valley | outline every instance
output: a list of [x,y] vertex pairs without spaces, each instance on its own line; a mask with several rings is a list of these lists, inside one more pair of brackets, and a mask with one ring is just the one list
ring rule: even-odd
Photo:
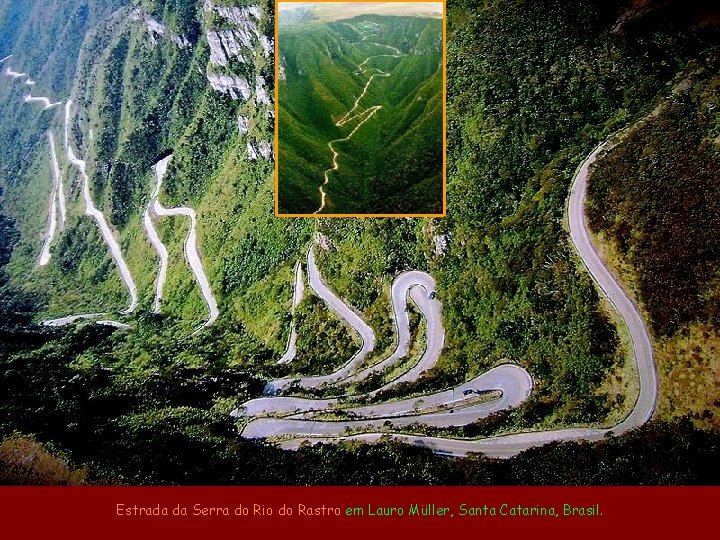
[[[439,18],[389,17],[365,15],[335,23],[300,23],[279,25],[280,55],[279,117],[278,210],[280,214],[441,214],[443,207],[443,90],[442,22]],[[330,168],[319,169],[325,162]]]

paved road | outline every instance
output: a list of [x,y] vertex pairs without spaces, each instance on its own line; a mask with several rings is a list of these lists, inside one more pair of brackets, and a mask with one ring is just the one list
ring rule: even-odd
[[128,266],[122,254],[121,248],[101,211],[94,204],[89,187],[89,179],[86,170],[86,162],[77,158],[69,141],[69,126],[72,104],[72,100],[67,100],[65,108],[65,141],[68,159],[80,172],[83,182],[83,195],[86,206],[86,214],[94,218],[100,229],[105,242],[109,249],[129,293],[130,299],[129,305],[122,313],[128,314],[134,311],[138,302],[137,289]]
[[639,379],[640,389],[639,395],[631,414],[623,421],[610,431],[619,434],[643,424],[649,420],[656,407],[659,385],[650,335],[637,307],[627,294],[614,275],[607,269],[590,238],[584,211],[587,191],[587,184],[589,169],[601,153],[611,148],[614,144],[611,139],[600,145],[592,152],[577,171],[571,190],[568,207],[569,222],[572,242],[588,271],[604,294],[619,313],[629,331]]
[[374,373],[378,373],[391,366],[408,355],[410,340],[410,326],[407,303],[410,290],[414,292],[415,301],[427,322],[428,343],[432,345],[427,347],[419,364],[424,367],[423,371],[434,365],[438,358],[444,341],[444,333],[441,322],[438,329],[440,306],[439,300],[429,298],[435,291],[435,281],[429,274],[418,271],[408,271],[397,276],[393,282],[391,293],[393,317],[397,336],[397,342],[395,350],[389,357],[374,365],[356,372],[346,378],[343,382],[355,382],[365,379]]
[[327,304],[329,308],[350,325],[359,335],[362,341],[362,346],[355,354],[342,368],[328,375],[294,378],[277,379],[268,383],[264,391],[265,395],[271,395],[286,387],[292,383],[296,383],[301,388],[313,388],[325,384],[333,383],[346,377],[354,371],[374,348],[375,338],[372,328],[348,305],[341,300],[323,281],[315,261],[314,249],[310,248],[307,258],[307,271],[310,288]]
[[[435,298],[435,281],[430,275],[422,272],[412,272],[412,277],[414,284],[409,290],[409,294],[425,318],[426,322],[426,348],[419,362],[401,376],[391,381],[371,394],[373,395],[386,390],[400,383],[413,382],[419,379],[422,374],[436,364],[444,345],[444,328],[441,315],[441,303]],[[395,302],[395,288],[393,288],[393,302]],[[396,319],[396,327],[398,322]]]
[[[186,259],[198,284],[209,311],[209,319],[199,328],[204,328],[214,323],[219,315],[219,309],[208,279],[205,273],[198,247],[196,228],[197,224],[196,214],[193,208],[185,207],[180,207],[169,209],[163,206],[158,200],[162,182],[172,155],[170,155],[157,163],[154,167],[157,184],[152,196],[152,212],[159,216],[183,216],[190,219],[190,226],[184,247]],[[165,260],[164,274],[161,256],[161,266],[156,286],[156,305],[159,306],[157,291],[162,292],[167,270],[167,260]]]
[[60,172],[56,150],[55,143],[55,139],[52,131],[48,131],[47,135],[50,149],[52,172],[54,181],[57,181],[58,189],[58,201],[60,213],[60,223],[64,224],[67,216],[66,203],[66,198],[62,176]]
[[[153,307],[153,313],[160,313],[164,286],[166,280],[169,261],[169,255],[166,247],[160,238],[152,220],[152,215],[153,207],[159,194],[160,185],[161,181],[158,177],[158,163],[153,168],[156,180],[156,185],[143,215],[143,225],[149,240],[158,255],[158,274],[155,283],[155,293]],[[169,155],[165,160],[171,159]]]
[[45,320],[40,323],[45,326],[55,327],[59,327],[69,325],[79,320],[92,319],[103,316],[103,313],[92,313],[88,314],[84,314],[74,315],[53,319]]
[[49,98],[42,96],[33,96],[30,94],[24,95],[24,102],[28,103],[37,102],[44,104],[44,110],[50,109],[62,104],[62,102],[51,102]]
[[393,313],[397,335],[397,344],[395,350],[389,357],[374,365],[360,370],[363,361],[374,348],[374,332],[355,311],[336,296],[323,282],[315,261],[314,250],[310,249],[308,253],[308,275],[311,287],[319,297],[326,301],[332,310],[350,325],[361,337],[364,346],[345,365],[331,374],[318,376],[279,379],[268,383],[264,391],[265,395],[275,395],[294,382],[301,388],[315,388],[325,384],[329,384],[357,382],[394,365],[407,356],[410,339],[409,321],[407,310],[407,299],[408,293],[427,321],[426,340],[426,348],[417,364],[407,372],[369,395],[371,396],[402,382],[411,382],[417,380],[423,372],[435,365],[444,344],[444,330],[441,317],[441,303],[434,297],[435,281],[430,275],[419,271],[411,271],[402,273],[394,280],[391,292]]
[[283,355],[278,361],[279,365],[291,362],[296,357],[296,348],[297,336],[295,320],[295,312],[297,307],[304,297],[304,281],[301,261],[297,260],[295,267],[294,292],[293,293],[291,313],[292,313],[291,330],[288,343],[285,351]]
[[310,388],[317,387],[323,384],[333,383],[346,377],[353,372],[369,353],[374,349],[375,339],[374,332],[354,309],[341,300],[324,282],[316,265],[314,249],[310,247],[307,257],[307,264],[308,280],[310,287],[328,306],[334,312],[358,333],[362,341],[362,345],[359,351],[340,369],[328,375],[297,378],[288,378],[272,381],[266,386],[265,394],[273,394],[294,382],[301,388]]
[[63,184],[56,155],[54,138],[52,132],[48,131],[47,135],[50,149],[51,165],[52,188],[49,205],[49,216],[48,227],[38,263],[40,267],[48,264],[51,258],[51,246],[58,228],[64,224],[66,219],[66,208]]
[[[349,439],[371,442],[387,436],[416,445],[428,447],[441,454],[460,456],[478,451],[489,456],[506,458],[530,448],[556,441],[581,440],[598,440],[610,434],[618,435],[641,425],[651,418],[657,401],[658,381],[649,334],[637,308],[617,280],[602,262],[590,238],[584,213],[589,169],[601,153],[614,145],[609,141],[593,150],[576,172],[569,199],[568,214],[572,242],[584,264],[602,292],[617,310],[629,331],[640,383],[640,392],[632,411],[622,422],[610,428],[573,428],[512,434],[477,440],[469,440],[371,432],[353,435],[345,435],[347,429],[380,429],[379,423],[385,424],[391,411],[384,410],[379,413],[365,409],[353,412],[374,415],[378,414],[387,416],[348,421],[319,421],[308,418],[308,411],[290,418],[255,418],[246,425],[242,433],[244,437],[255,438],[274,436],[296,436],[279,443],[282,448],[297,448],[303,441],[330,442]],[[483,415],[479,405],[451,413],[438,412],[416,416],[391,417],[394,426],[406,425],[417,421],[429,425],[455,425],[459,418],[472,421],[473,414]],[[248,413],[255,412],[251,403]],[[294,404],[289,401],[287,411]],[[327,402],[328,408],[335,405]]]
[[10,77],[15,78],[27,77],[27,73],[16,72],[9,67],[7,67],[5,73],[6,75]]
[[[278,398],[266,401],[254,400],[246,403],[238,415],[255,416],[243,429],[242,436],[248,438],[302,434],[309,437],[342,435],[346,429],[381,429],[388,420],[395,426],[405,426],[418,422],[427,425],[441,427],[464,425],[504,409],[517,406],[527,399],[533,387],[532,381],[527,371],[516,365],[504,364],[452,389],[431,394],[394,401],[345,408],[335,400],[303,400],[299,398]],[[358,418],[358,420],[326,421],[313,419],[317,412],[324,412],[330,410],[339,411]],[[276,404],[276,413],[289,415],[283,418],[259,417],[270,413],[268,407]],[[484,401],[483,393],[497,390],[501,392],[500,398]]]
[[[53,166],[51,171],[52,183],[52,188],[49,203],[49,210],[48,225],[38,262],[38,266],[45,266],[51,261],[51,253],[50,249],[58,227],[58,209],[59,187],[60,178]],[[51,155],[54,150],[51,146]],[[51,132],[47,133],[51,138]]]

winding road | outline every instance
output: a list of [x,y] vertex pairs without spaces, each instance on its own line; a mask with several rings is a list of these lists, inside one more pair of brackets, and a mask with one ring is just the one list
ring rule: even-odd
[[15,78],[27,77],[27,73],[16,72],[9,67],[7,67],[5,73],[6,75],[10,77]]
[[[417,271],[404,272],[394,279],[391,294],[397,341],[395,350],[386,358],[370,366],[363,365],[376,344],[374,332],[358,313],[335,294],[323,280],[316,264],[314,248],[310,248],[307,255],[307,274],[310,288],[361,337],[362,346],[341,368],[329,374],[307,377],[278,379],[267,384],[264,397],[248,401],[232,414],[249,419],[240,433],[247,438],[278,437],[281,448],[296,448],[305,441],[334,442],[345,440],[375,441],[387,437],[430,448],[439,454],[461,456],[476,452],[501,459],[552,441],[597,440],[610,435],[620,435],[647,422],[655,410],[658,393],[658,379],[649,332],[637,308],[615,276],[606,267],[592,242],[584,212],[590,168],[603,153],[617,144],[615,137],[594,148],[574,174],[567,210],[571,241],[580,259],[599,289],[618,313],[629,333],[639,384],[639,393],[631,411],[624,420],[612,427],[582,427],[509,434],[476,440],[404,434],[394,430],[416,424],[438,427],[466,425],[499,411],[521,405],[531,394],[534,382],[526,370],[514,364],[502,364],[454,388],[424,395],[376,403],[357,403],[358,399],[373,399],[381,392],[401,383],[414,381],[437,363],[444,345],[441,304],[435,296],[435,282],[429,274]],[[155,290],[154,310],[159,312],[163,288],[167,274],[168,253],[152,223],[152,216],[183,216],[189,218],[190,226],[184,244],[185,257],[199,286],[209,312],[209,318],[200,328],[207,327],[218,318],[219,310],[203,267],[197,243],[195,210],[187,207],[167,209],[158,200],[171,155],[154,165],[156,184],[142,222],[160,260]],[[425,349],[417,363],[380,388],[363,396],[321,399],[277,395],[291,385],[306,390],[362,381],[375,374],[392,369],[408,356],[411,337],[407,305],[412,299],[426,321]],[[72,101],[65,104],[65,145],[69,162],[78,169],[82,178],[86,213],[96,221],[130,296],[129,306],[123,313],[132,313],[138,304],[137,289],[113,232],[92,200],[85,161],[77,158],[68,139]],[[58,226],[58,213],[63,223],[66,216],[63,188],[52,133],[48,133],[53,179],[48,230],[40,259],[41,266],[50,260],[50,247]],[[333,154],[333,167],[325,172],[325,186],[329,180],[329,173],[338,169],[338,154],[332,144],[346,141],[381,108],[378,104],[354,115],[373,78],[390,75],[376,68],[366,68],[369,57],[357,67],[360,74],[374,71],[354,105],[335,125],[341,127],[352,121],[360,121],[348,136],[327,143]],[[95,313],[69,316],[42,322],[48,326],[60,326],[84,319],[96,319],[104,315]],[[299,260],[295,267],[294,312],[304,292],[302,268]],[[281,362],[294,359],[297,335],[294,322],[287,348]],[[42,103],[46,109],[59,105],[46,98],[27,95],[24,101]],[[110,320],[96,320],[97,324],[129,329],[128,324]],[[15,78],[28,76],[6,67],[5,75]],[[321,185],[321,206],[317,213],[325,208],[326,195]],[[329,420],[327,414],[340,419]]]
[[[533,387],[531,377],[522,367],[511,364],[502,364],[471,380],[451,389],[421,396],[365,405],[347,406],[335,399],[319,400],[287,397],[268,400],[261,398],[247,402],[233,415],[254,417],[246,425],[241,434],[247,438],[303,434],[307,436],[340,436],[348,429],[382,429],[388,420],[395,427],[406,426],[417,422],[438,427],[444,427],[464,425],[504,409],[517,406],[527,399]],[[359,419],[337,421],[317,420],[312,419],[318,412],[323,414],[336,411]],[[500,398],[489,400],[482,399],[487,392],[501,391]],[[285,417],[271,417],[278,414]]]
[[48,226],[38,262],[39,266],[46,266],[49,262],[51,258],[51,253],[50,249],[58,228],[58,210],[60,215],[60,226],[64,225],[66,218],[66,209],[64,192],[62,178],[60,174],[55,148],[54,138],[52,132],[48,131],[47,136],[50,149],[51,164],[52,188],[49,204],[49,211]]
[[[158,253],[160,260],[153,310],[159,313],[163,287],[167,276],[168,254],[152,223],[151,213],[160,216],[182,216],[190,218],[190,227],[185,243],[185,256],[198,283],[209,311],[209,318],[200,328],[206,327],[213,323],[220,314],[207,277],[204,272],[197,245],[196,218],[194,209],[184,207],[169,209],[163,207],[158,199],[162,181],[171,155],[154,165],[157,183],[143,217],[143,223],[151,243]],[[119,272],[130,298],[128,307],[121,313],[130,315],[138,305],[137,288],[118,242],[103,214],[94,204],[90,190],[85,161],[77,157],[70,143],[69,133],[72,107],[72,99],[65,102],[64,139],[68,161],[79,170],[82,180],[82,187],[86,214],[94,218]],[[63,182],[57,157],[53,133],[49,131],[47,135],[50,148],[52,188],[49,206],[48,225],[38,262],[39,266],[46,266],[51,258],[51,246],[58,229],[58,213],[60,225],[65,223],[67,215],[66,201]],[[67,316],[43,321],[42,324],[49,326],[64,326],[83,319],[92,319],[102,316],[101,312]],[[46,97],[26,94],[22,100],[26,103],[41,103],[45,111],[62,104]],[[99,320],[95,323],[123,329],[130,328],[126,323],[109,320]],[[27,77],[26,73],[17,72],[6,66],[5,75],[14,78]],[[0,60],[1,65],[14,55],[10,54]],[[28,78],[26,84],[31,85],[36,83]]]
[[[275,396],[292,383],[302,388],[315,388],[325,384],[343,384],[360,381],[395,365],[401,360],[407,357],[410,340],[410,324],[407,311],[407,300],[408,292],[420,309],[428,324],[426,339],[426,347],[419,361],[409,370],[375,391],[368,393],[365,397],[372,398],[380,392],[388,389],[402,382],[416,381],[423,372],[435,365],[440,355],[444,341],[444,331],[440,315],[440,303],[433,296],[435,285],[433,278],[424,272],[410,271],[400,274],[394,281],[391,294],[397,337],[396,350],[385,359],[365,369],[360,369],[359,353],[364,358],[371,349],[362,349],[344,366],[329,375],[311,377],[278,379],[267,384],[264,393],[269,396]],[[285,409],[295,411],[321,410],[330,406],[334,407],[341,403],[339,399],[319,400],[291,397],[265,397],[253,400],[250,408],[243,406],[235,415],[242,415],[241,411],[250,411],[251,415],[266,413],[278,413]],[[374,334],[371,328],[359,324],[357,314],[344,303],[337,306],[336,313],[359,332],[365,332],[366,343],[374,343]],[[318,281],[324,286],[314,261],[314,253],[312,249],[308,253],[308,267]],[[325,286],[313,290],[326,302],[337,297]]]
[[42,96],[33,96],[29,94],[24,97],[24,102],[28,103],[37,102],[44,104],[44,110],[50,109],[62,104],[62,102],[51,102],[49,98]]
[[[149,240],[158,255],[159,262],[158,273],[155,283],[155,293],[153,307],[153,313],[160,313],[164,285],[166,280],[169,260],[168,250],[160,238],[154,226],[151,214],[156,201],[159,195],[161,181],[158,170],[161,161],[153,166],[156,181],[156,185],[153,191],[149,202],[143,214],[143,225]],[[164,158],[169,161],[170,157]],[[167,161],[164,166],[167,167]]]
[[[357,114],[353,115],[354,111],[358,108],[360,102],[366,94],[371,83],[375,77],[389,77],[390,73],[381,70],[377,68],[368,68],[364,67],[367,62],[373,58],[382,57],[398,57],[407,56],[392,46],[378,44],[373,42],[368,42],[374,45],[393,49],[397,54],[390,54],[369,56],[360,64],[354,74],[363,75],[367,72],[374,71],[366,83],[361,94],[356,99],[352,108],[339,120],[335,124],[336,127],[342,127],[352,121],[360,119],[360,121],[354,129],[346,137],[333,140],[328,143],[328,147],[333,154],[332,167],[324,172],[324,180],[319,189],[321,197],[321,205],[313,214],[320,214],[325,209],[327,195],[324,188],[329,182],[329,174],[340,169],[337,160],[339,154],[335,149],[333,145],[336,143],[345,142],[351,139],[358,130],[366,122],[383,106],[379,105],[374,105]],[[363,36],[363,40],[367,37],[368,36]]]
[[277,379],[268,383],[265,388],[264,393],[268,395],[275,395],[291,384],[307,389],[322,385],[336,382],[350,375],[362,362],[369,353],[374,349],[375,341],[374,331],[354,310],[340,299],[324,282],[316,265],[314,251],[312,248],[308,251],[307,260],[308,279],[310,287],[328,306],[335,313],[356,331],[362,341],[362,345],[360,349],[342,368],[328,375],[294,378]]
[[198,284],[209,311],[209,318],[198,330],[209,326],[215,322],[219,315],[219,310],[208,279],[204,271],[198,247],[196,229],[197,225],[196,212],[190,207],[165,208],[159,201],[159,196],[163,180],[172,154],[159,161],[154,167],[156,184],[144,217],[144,224],[151,242],[158,253],[160,260],[160,266],[156,283],[155,308],[159,310],[162,292],[167,274],[168,255],[167,250],[161,241],[152,223],[150,211],[160,217],[181,216],[189,218],[190,225],[184,246],[185,257]]
[[67,217],[66,198],[63,180],[60,170],[56,151],[55,140],[52,131],[48,131],[47,136],[50,149],[51,165],[52,169],[53,181],[57,182],[58,190],[58,204],[60,212],[60,219],[61,225],[65,223]]
[[[478,452],[492,457],[507,458],[530,448],[556,441],[597,440],[610,435],[619,435],[648,422],[655,409],[658,392],[658,380],[649,333],[637,307],[628,296],[619,282],[604,264],[591,240],[584,211],[587,193],[587,182],[591,167],[600,155],[616,144],[613,138],[593,149],[575,173],[568,202],[568,215],[571,241],[582,262],[602,293],[617,311],[629,331],[639,382],[640,391],[632,411],[623,421],[610,428],[582,427],[501,435],[477,440],[412,435],[387,431],[394,428],[417,423],[430,426],[446,427],[475,421],[494,412],[518,405],[531,394],[532,384],[529,374],[519,367],[511,365],[499,366],[451,391],[380,404],[346,407],[337,399],[321,400],[293,397],[257,398],[246,403],[233,414],[250,418],[240,434],[247,438],[279,437],[279,447],[296,450],[304,441],[319,442],[335,442],[343,440],[374,442],[386,437],[429,448],[439,454],[457,456]],[[456,398],[460,390],[464,397],[471,396],[477,391],[500,390],[501,399],[474,404]],[[316,418],[317,413],[326,414],[339,410],[355,419],[329,420]],[[435,313],[423,310],[429,328],[436,323],[442,328],[439,310]],[[399,345],[404,339],[395,299],[393,295],[393,308],[395,313]],[[452,410],[427,410],[452,404]],[[527,378],[524,385],[520,382],[524,374]],[[490,381],[482,378],[491,374]]]
[[296,350],[297,334],[295,320],[295,310],[302,300],[304,296],[304,282],[301,261],[298,260],[295,267],[295,274],[294,289],[292,301],[292,311],[291,330],[287,346],[283,355],[278,361],[279,365],[291,362],[296,357]]
[[[76,158],[69,144],[69,122],[71,101],[67,101],[65,113],[65,143],[70,161],[79,168],[83,179],[83,192],[86,204],[86,213],[95,218],[101,229],[104,238],[111,250],[112,255],[121,271],[121,276],[129,290],[131,298],[130,305],[123,313],[131,313],[137,304],[137,295],[134,283],[117,244],[102,214],[94,205],[90,196],[87,176],[85,172],[85,162]],[[46,266],[51,259],[51,246],[58,229],[64,225],[67,217],[66,199],[63,181],[58,161],[53,133],[49,130],[47,134],[50,156],[52,187],[49,205],[48,225],[38,262],[39,267]],[[106,315],[101,313],[88,313],[43,320],[40,324],[51,327],[59,327],[69,325],[81,320],[91,320]],[[62,104],[62,102],[52,102],[48,97],[27,95],[22,99],[26,103],[42,103],[44,111]],[[110,326],[120,329],[127,329],[131,327],[125,323],[112,320],[96,320],[95,324]],[[27,74],[16,72],[7,66],[5,75],[14,78],[27,77]],[[1,65],[14,55],[8,55],[0,60]],[[31,86],[36,82],[28,78],[24,84]]]
[[134,311],[138,303],[137,289],[128,266],[124,258],[119,244],[107,223],[103,214],[94,204],[89,187],[89,178],[86,172],[86,163],[76,157],[69,140],[69,128],[72,104],[72,100],[67,100],[65,107],[65,142],[68,161],[78,169],[82,178],[83,194],[86,207],[86,214],[94,218],[100,229],[103,237],[120,272],[121,277],[128,291],[130,298],[129,306],[121,313],[128,314]]

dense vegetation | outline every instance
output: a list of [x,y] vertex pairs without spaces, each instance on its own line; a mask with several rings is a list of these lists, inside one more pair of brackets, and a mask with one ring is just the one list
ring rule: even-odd
[[10,390],[0,403],[0,440],[17,432],[34,434],[38,440],[53,441],[53,449],[69,450],[72,470],[82,465],[84,470],[63,477],[66,465],[42,454],[46,472],[25,466],[21,470],[9,468],[18,462],[17,451],[28,457],[39,453],[37,445],[11,439],[0,446],[0,463],[10,463],[0,474],[9,483],[46,483],[67,477],[68,481],[84,478],[88,482],[146,484],[500,484],[717,484],[720,480],[715,464],[720,456],[720,436],[697,430],[686,422],[650,424],[626,437],[590,444],[555,444],[529,451],[511,460],[494,461],[478,457],[456,460],[439,457],[428,450],[390,442],[374,446],[347,445],[306,447],[297,452],[285,452],[238,438],[234,424],[227,414],[230,404],[227,398],[244,398],[259,391],[257,379],[237,371],[210,367],[190,370],[169,364],[140,378],[122,366],[114,369],[64,360],[99,345],[107,337],[91,326],[62,336],[31,330],[22,338],[22,351],[0,357],[0,385]]
[[720,111],[717,90],[720,83],[720,55],[715,47],[689,65],[673,93],[664,101],[655,114],[630,131],[595,167],[590,179],[588,214],[590,226],[611,246],[608,257],[629,284],[647,314],[655,335],[657,359],[666,376],[660,403],[660,415],[668,419],[691,410],[697,424],[717,428],[720,424],[720,402],[717,398],[717,378],[720,374],[720,164]]
[[696,320],[706,320],[717,326],[720,322],[720,143],[717,89],[720,79],[720,64],[715,50],[712,64],[705,67],[702,85],[694,81],[691,89],[674,96],[663,106],[661,113],[630,133],[625,140],[608,154],[593,171],[590,189],[589,222],[594,231],[603,231],[617,246],[620,255],[629,262],[637,274],[640,297],[648,311],[655,331],[661,335],[673,334],[682,324]]
[[[324,172],[333,167],[333,154],[328,147],[328,142],[346,138],[367,118],[363,111],[373,116],[346,141],[333,142],[333,147],[338,153],[338,169],[330,174],[330,182],[323,187],[327,195],[325,213],[351,214],[355,213],[442,214],[442,160],[443,156],[442,123],[442,27],[439,19],[366,15],[335,23],[310,23],[281,25],[279,39],[282,73],[279,92],[279,181],[278,202],[280,212],[311,214],[320,207],[319,185],[324,182]],[[349,117],[360,116],[340,126],[335,125],[351,110],[373,75],[364,97]],[[369,107],[381,106],[373,113]]]

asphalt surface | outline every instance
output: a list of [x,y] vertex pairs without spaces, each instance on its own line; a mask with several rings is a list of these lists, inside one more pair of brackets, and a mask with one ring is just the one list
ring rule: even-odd
[[324,282],[316,265],[314,250],[310,248],[307,258],[307,269],[309,286],[327,305],[335,313],[356,331],[362,341],[362,346],[348,362],[338,370],[330,374],[318,376],[279,379],[269,382],[266,386],[264,393],[268,395],[272,395],[294,383],[301,388],[307,389],[333,383],[345,378],[355,371],[369,353],[374,349],[375,337],[373,330],[354,309],[341,300]]
[[[241,433],[242,437],[251,438],[301,434],[312,437],[342,436],[347,429],[380,429],[387,426],[387,422],[398,427],[418,423],[429,426],[444,427],[465,425],[510,407],[518,406],[529,396],[533,386],[530,376],[523,368],[510,364],[504,364],[452,389],[432,394],[375,404],[340,408],[335,400],[315,400],[293,401],[298,398],[276,398],[279,414],[283,412],[279,405],[284,406],[284,411],[308,409],[284,418],[256,417],[248,422]],[[313,420],[314,411],[325,413],[329,410],[360,418],[339,421]],[[266,404],[255,401],[245,404],[244,415],[268,414]],[[483,400],[484,393],[500,390],[501,394],[498,399]]]
[[292,301],[292,311],[291,330],[287,346],[283,355],[278,361],[279,365],[291,362],[296,356],[296,350],[297,334],[295,320],[295,310],[302,300],[304,296],[304,281],[301,261],[299,259],[295,266],[295,270],[294,289]]

